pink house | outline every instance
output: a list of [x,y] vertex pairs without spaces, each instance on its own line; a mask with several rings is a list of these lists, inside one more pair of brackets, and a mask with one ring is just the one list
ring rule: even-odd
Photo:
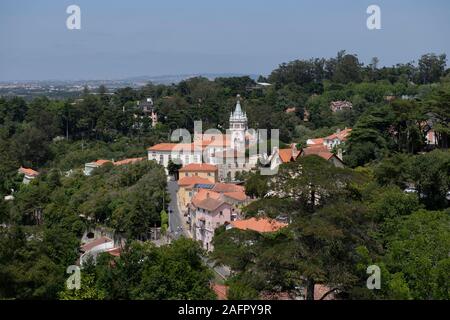
[[235,217],[233,213],[234,209],[232,205],[226,201],[225,196],[222,194],[211,190],[201,189],[192,199],[190,206],[191,231],[195,239],[199,241],[204,249],[208,251],[212,251],[213,247],[211,243],[215,229],[227,222],[231,222]]

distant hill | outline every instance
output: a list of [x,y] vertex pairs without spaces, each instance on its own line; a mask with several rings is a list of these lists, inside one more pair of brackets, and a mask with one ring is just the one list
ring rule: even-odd
[[121,80],[128,83],[139,83],[143,85],[146,83],[151,82],[155,84],[165,84],[178,83],[184,80],[195,77],[204,77],[213,80],[219,77],[234,77],[249,76],[256,81],[259,75],[251,74],[227,73],[198,73],[196,74],[189,74],[171,75],[149,76],[142,76],[132,77],[126,78]]

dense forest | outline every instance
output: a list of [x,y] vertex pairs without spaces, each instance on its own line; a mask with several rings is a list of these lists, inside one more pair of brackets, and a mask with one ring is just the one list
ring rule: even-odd
[[[28,101],[18,97],[0,97],[0,298],[79,299],[197,299],[215,298],[208,285],[213,276],[202,263],[200,247],[193,240],[183,239],[162,247],[135,241],[153,225],[161,225],[162,212],[168,200],[164,170],[158,164],[146,162],[116,167],[108,164],[87,177],[80,172],[85,163],[99,159],[120,159],[146,156],[146,148],[156,143],[168,141],[171,131],[178,128],[193,130],[194,120],[203,120],[203,128],[228,128],[228,119],[238,93],[249,120],[249,128],[280,129],[281,143],[305,146],[307,139],[325,136],[345,127],[354,128],[344,147],[344,168],[335,168],[323,159],[312,156],[282,166],[278,175],[270,179],[256,173],[242,174],[248,195],[261,198],[245,208],[246,216],[287,214],[291,222],[289,227],[269,236],[244,231],[217,229],[214,241],[216,248],[212,255],[218,262],[232,267],[235,273],[228,281],[231,299],[260,298],[260,293],[289,291],[301,284],[310,289],[319,283],[328,284],[345,299],[450,299],[450,214],[449,205],[450,175],[449,128],[450,108],[450,69],[446,69],[446,55],[425,54],[416,62],[381,68],[376,57],[366,66],[355,55],[341,51],[332,59],[298,60],[282,64],[269,75],[255,81],[248,77],[217,78],[213,80],[197,77],[170,85],[148,84],[139,89],[123,88],[109,95],[105,86],[91,92],[87,89],[77,99],[55,100],[40,96]],[[64,288],[66,267],[76,262],[81,235],[91,225],[103,225],[125,235],[129,241],[121,258],[102,257],[95,266],[90,264],[83,269],[83,290],[75,293]],[[372,263],[381,267],[383,282],[381,290],[365,289],[366,267]],[[136,102],[152,96],[159,120],[155,127],[143,116]],[[28,185],[24,185],[17,169],[22,166],[35,169],[41,174]],[[331,112],[330,101],[349,100],[353,106],[351,110]],[[435,146],[427,145],[425,136],[432,127],[438,140]],[[276,190],[288,197],[264,197],[269,190]],[[417,192],[405,194],[404,189],[413,185]],[[269,82],[271,86],[261,86],[256,82]],[[309,200],[319,196],[320,204]],[[12,194],[15,200],[2,200]],[[309,299],[315,293],[308,289]]]

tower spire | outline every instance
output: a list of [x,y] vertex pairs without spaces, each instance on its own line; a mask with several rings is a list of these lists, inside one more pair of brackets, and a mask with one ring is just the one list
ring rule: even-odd
[[239,93],[237,96],[237,100],[235,110],[234,112],[235,116],[239,116],[243,115],[243,114],[240,103],[240,96]]

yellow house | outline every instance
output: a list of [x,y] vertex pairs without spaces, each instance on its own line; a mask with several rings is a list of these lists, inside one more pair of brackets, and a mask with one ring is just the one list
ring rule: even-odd
[[179,170],[179,175],[180,179],[184,177],[198,177],[207,179],[212,183],[216,183],[218,180],[218,168],[216,165],[206,164],[205,163],[199,164],[194,163],[186,165]]
[[190,176],[188,177],[182,177],[178,182],[179,188],[177,194],[179,204],[182,211],[185,212],[187,211],[187,207],[191,200],[194,194],[194,186],[198,184],[202,184],[204,185],[213,183],[208,179],[196,176]]
[[187,206],[190,202],[193,195],[193,187],[197,184],[215,184],[218,180],[218,167],[214,165],[208,164],[197,164],[193,163],[185,166],[179,170],[179,179],[178,183],[179,187],[178,194],[178,199],[181,208],[184,212],[187,208]]

